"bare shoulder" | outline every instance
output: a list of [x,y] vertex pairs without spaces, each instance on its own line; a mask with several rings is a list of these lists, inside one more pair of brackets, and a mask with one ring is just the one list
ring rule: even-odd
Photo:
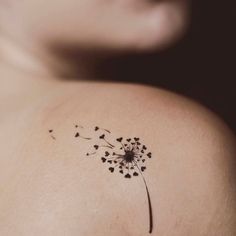
[[[152,235],[184,235],[235,236],[235,190],[235,140],[233,135],[224,123],[207,109],[190,100],[166,91],[142,85],[103,83],[73,83],[60,85],[18,117],[19,122],[16,135],[17,140],[22,140],[16,144],[11,139],[4,155],[12,158],[0,159],[2,168],[0,186],[6,190],[4,195],[0,197],[1,218],[5,218],[0,227],[5,234],[14,235],[7,226],[14,221],[13,226],[27,235],[36,227],[43,235],[61,235],[62,231],[69,235],[101,235],[149,235],[150,225],[150,210],[148,206],[150,200],[152,207]],[[135,155],[141,157],[133,162],[132,155],[124,156],[125,147],[136,151]],[[21,228],[26,219],[30,219],[32,227]],[[10,140],[11,129],[5,129],[5,138],[9,133],[9,138],[4,140]],[[150,199],[148,200],[144,184],[148,187]],[[9,186],[5,189],[4,181],[10,180]],[[118,159],[107,160],[114,154]],[[138,142],[141,147],[132,149],[130,145],[138,146]],[[53,217],[53,225],[49,222]],[[3,217],[4,211],[7,216]],[[132,140],[133,144],[128,144]]]
[[57,122],[65,118],[70,119],[73,121],[77,120],[83,123],[92,124],[99,123],[116,131],[122,131],[128,134],[131,132],[141,132],[145,139],[152,141],[153,137],[163,139],[173,140],[172,145],[181,141],[191,143],[195,145],[205,144],[206,146],[216,148],[219,141],[220,142],[228,141],[234,143],[234,136],[224,122],[213,113],[199,104],[185,97],[160,89],[148,86],[140,85],[112,83],[72,83],[66,86],[62,86],[53,94],[52,99],[45,99],[41,106],[40,110],[45,124],[52,122]]
[[[78,118],[79,122],[91,127],[95,125],[109,129],[117,137],[139,137],[152,153],[154,158],[146,163],[147,170],[146,175],[154,198],[153,202],[156,228],[154,232],[163,234],[167,227],[176,230],[169,235],[199,235],[199,227],[202,235],[235,235],[235,206],[236,197],[235,192],[236,188],[235,184],[236,152],[235,137],[221,119],[204,107],[184,97],[163,90],[141,85],[123,84],[82,84],[78,91],[72,85],[66,110],[59,108],[57,117],[69,117],[69,121]],[[137,234],[144,229],[131,227],[130,231]]]

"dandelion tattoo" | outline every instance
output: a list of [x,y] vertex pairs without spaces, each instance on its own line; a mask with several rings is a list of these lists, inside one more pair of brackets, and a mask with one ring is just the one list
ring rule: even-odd
[[[144,164],[147,158],[152,158],[152,153],[147,151],[147,147],[140,142],[140,138],[135,137],[124,140],[125,138],[121,137],[116,139],[119,148],[119,152],[115,152],[112,150],[105,150],[104,154],[101,158],[101,161],[108,164],[108,170],[113,174],[117,168],[118,172],[124,176],[124,178],[130,179],[133,177],[141,176],[145,186],[148,201],[149,217],[149,233],[152,233],[153,227],[153,218],[151,200],[149,190],[145,179],[142,173],[146,170],[146,166]],[[104,133],[102,137],[108,145],[107,147],[111,149],[115,149],[115,145],[111,144],[105,140]],[[87,153],[87,155],[95,155],[97,150],[101,147],[105,146],[94,145],[95,150],[92,154]]]
[[[129,179],[140,176],[142,179],[145,186],[146,193],[148,202],[149,220],[149,233],[151,234],[153,230],[153,217],[151,199],[147,183],[143,174],[146,169],[145,162],[146,164],[146,160],[152,158],[152,153],[148,151],[146,145],[142,144],[139,137],[129,138],[125,139],[124,137],[120,137],[113,140],[115,141],[110,141],[110,139],[106,136],[112,134],[109,130],[95,126],[93,130],[96,138],[93,138],[81,135],[78,131],[75,134],[75,138],[80,138],[85,140],[90,141],[97,138],[100,142],[92,145],[92,151],[87,153],[86,152],[86,156],[97,156],[101,153],[103,153],[100,157],[102,163],[108,165],[108,170],[112,173],[119,172],[124,178]],[[82,126],[76,125],[75,128],[83,128]],[[49,130],[49,134],[54,131]],[[51,135],[52,138],[55,139],[55,137]]]

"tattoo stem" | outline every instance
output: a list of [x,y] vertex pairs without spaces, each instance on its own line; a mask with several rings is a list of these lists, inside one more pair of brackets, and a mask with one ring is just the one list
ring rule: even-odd
[[100,147],[113,149],[113,147],[112,146],[100,145],[102,146],[98,146]]
[[106,143],[112,148],[116,147],[110,143],[104,138],[103,138]]
[[153,219],[152,206],[150,196],[148,187],[145,179],[142,173],[142,172],[139,167],[137,163],[135,161],[135,164],[137,167],[142,177],[143,181],[145,185],[146,192],[148,200],[149,216],[149,233],[151,234],[153,230]]
[[79,132],[78,131],[75,135],[76,138],[79,137],[86,140],[91,140],[91,138],[87,137],[81,136]]

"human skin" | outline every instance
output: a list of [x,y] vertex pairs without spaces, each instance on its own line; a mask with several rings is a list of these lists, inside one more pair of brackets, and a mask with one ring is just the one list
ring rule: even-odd
[[[48,47],[53,42],[59,45],[105,48],[118,50],[150,50],[155,47],[159,49],[175,40],[186,24],[181,1],[170,1],[154,2],[155,8],[150,8],[150,19],[156,10],[163,16],[166,12],[157,4],[174,4],[172,9],[183,22],[174,30],[175,24],[154,26],[151,30],[160,29],[168,31],[170,36],[146,34],[143,42],[140,37],[148,27],[148,20],[135,10],[137,18],[132,22],[134,9],[139,9],[139,4],[149,4],[141,1],[114,1],[88,0],[85,9],[79,6],[86,1],[44,1],[21,1],[21,3],[10,0],[1,9],[8,9],[4,17],[4,22],[0,45],[2,50],[0,68],[1,77],[0,98],[0,141],[1,145],[0,166],[0,235],[18,236],[39,235],[99,236],[108,235],[140,236],[148,235],[148,209],[145,189],[141,178],[126,179],[118,173],[110,173],[98,156],[87,157],[88,147],[87,143],[74,138],[75,122],[92,129],[95,125],[109,129],[115,137],[139,137],[153,154],[153,158],[147,161],[147,170],[143,172],[149,188],[153,210],[153,235],[168,236],[235,236],[236,215],[235,137],[224,123],[208,110],[190,100],[163,90],[141,85],[79,81],[83,77],[78,75],[78,80],[72,82],[56,77],[50,59],[63,66],[63,59],[54,57]],[[106,20],[96,22],[97,28],[106,28],[105,32],[85,26],[90,30],[87,35],[81,23],[88,24],[87,16],[104,15],[104,7],[107,9]],[[117,27],[111,27],[117,13],[121,17],[127,19],[117,33]],[[135,21],[139,22],[134,28],[139,28],[142,21],[139,35],[132,32],[133,39],[124,37],[132,30]],[[16,32],[10,36],[5,32],[13,28],[18,28]],[[53,17],[49,22],[44,16],[46,10]],[[55,140],[50,136],[49,129],[54,129]],[[74,30],[68,29],[68,25],[80,32],[84,32],[83,36]],[[122,7],[121,4],[131,4],[132,8]],[[110,31],[109,37],[103,34]],[[156,20],[160,15],[155,13]],[[28,47],[20,47],[28,43]],[[106,6],[100,7],[102,3]]]
[[[44,89],[43,96],[30,102],[30,107],[17,111],[1,122],[0,142],[5,144],[1,146],[0,171],[0,219],[0,235],[81,235],[85,236],[94,235],[148,235],[148,207],[143,183],[140,178],[126,179],[117,172],[111,174],[101,161],[99,155],[90,157],[85,156],[89,149],[86,142],[74,138],[74,124],[78,123],[88,128],[98,125],[109,129],[116,136],[133,137],[138,135],[153,153],[153,158],[147,161],[147,169],[144,175],[148,184],[153,208],[153,235],[178,236],[186,235],[220,236],[224,235],[231,236],[235,235],[235,143],[234,138],[226,126],[209,111],[186,99],[158,89],[140,86],[118,84],[72,83],[61,83]],[[54,129],[55,140],[50,137],[48,129]]]
[[[77,1],[71,0],[54,0],[50,1],[28,0],[19,1],[11,0],[5,0],[5,4],[0,3],[0,23],[2,40],[1,45],[1,50],[6,51],[10,44],[19,44],[13,51],[18,51],[21,47],[20,58],[16,63],[35,69],[35,64],[40,67],[36,73],[42,73],[41,62],[44,68],[54,73],[63,73],[72,63],[69,66],[68,58],[59,57],[61,50],[69,49],[74,53],[79,50],[98,50],[118,52],[123,52],[132,51],[137,52],[158,49],[163,49],[180,38],[188,24],[189,11],[188,10],[189,0],[163,0],[159,1],[135,0],[81,0]],[[14,52],[15,61],[17,54]],[[34,55],[33,59],[30,53]],[[5,53],[9,54],[9,50]]]

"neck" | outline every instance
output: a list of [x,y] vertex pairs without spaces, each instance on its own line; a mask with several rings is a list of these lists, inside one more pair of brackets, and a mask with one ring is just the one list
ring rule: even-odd
[[53,52],[48,49],[47,50],[45,46],[38,44],[29,43],[35,40],[22,37],[11,37],[11,35],[0,35],[0,66],[4,65],[13,70],[19,74],[28,75],[32,77],[51,78],[57,77],[66,78],[86,78],[93,77],[94,69],[96,65],[98,58],[93,54],[86,52],[81,51],[77,53],[76,49],[74,50],[69,49],[68,51],[58,50]]
[[11,35],[5,36],[7,35],[0,35],[0,64],[6,66],[6,68],[11,68],[11,71],[16,71],[19,75],[23,74],[25,75],[45,77],[54,77],[55,75],[53,69],[56,63],[47,55],[43,51],[38,49],[37,47],[34,47],[29,43],[26,48],[26,43],[21,43],[21,41],[10,36]]

